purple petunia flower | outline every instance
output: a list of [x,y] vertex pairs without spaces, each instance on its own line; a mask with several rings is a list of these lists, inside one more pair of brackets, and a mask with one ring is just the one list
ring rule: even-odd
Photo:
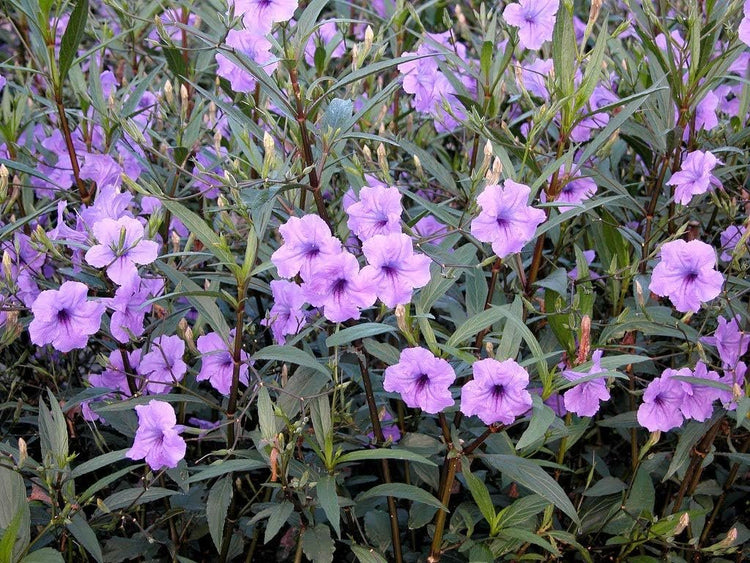
[[687,154],[680,168],[666,183],[675,187],[674,193],[676,201],[682,205],[688,205],[694,196],[705,193],[713,187],[721,187],[721,182],[710,173],[720,161],[709,151],[694,151]]
[[386,368],[383,386],[386,391],[399,393],[407,406],[414,408],[420,408],[427,413],[436,414],[453,405],[454,401],[449,388],[455,379],[455,372],[449,363],[445,360],[434,356],[430,351],[423,348],[408,348],[401,351],[398,364]]
[[[589,380],[578,384],[565,392],[563,396],[565,408],[581,417],[590,417],[595,415],[600,407],[600,401],[607,401],[610,397],[610,393],[607,387],[604,377]],[[581,378],[606,371],[600,365],[602,350],[596,350],[592,356],[593,365],[588,372],[579,372],[572,370],[563,370],[562,375],[567,379],[573,382]]]
[[445,239],[448,232],[447,226],[440,222],[431,215],[426,215],[414,224],[413,229],[414,233],[425,239],[429,242],[435,245],[440,245]]
[[364,284],[375,289],[378,298],[388,307],[395,307],[400,304],[410,303],[413,289],[425,286],[430,280],[430,258],[423,254],[415,254],[410,236],[400,233],[387,235],[377,235],[365,241],[362,248],[368,264],[361,272],[361,277]]
[[359,200],[347,207],[346,211],[349,217],[347,223],[352,232],[363,242],[376,235],[386,235],[401,232],[401,226],[400,219],[402,211],[401,200],[401,195],[398,189],[394,187],[364,186],[359,192]]
[[683,421],[683,415],[680,409],[684,396],[684,392],[678,380],[671,379],[668,375],[664,375],[655,379],[649,384],[643,396],[643,401],[637,412],[638,423],[652,432],[657,431],[668,431],[681,425]]
[[[337,37],[338,30],[334,21],[325,21],[316,29],[310,37],[305,47],[305,60],[310,67],[315,67],[315,54],[319,46],[326,50],[330,43]],[[339,34],[338,40],[334,46],[330,54],[331,58],[338,58],[344,55],[346,51],[344,43]]]
[[738,323],[740,319],[739,314],[728,321],[723,317],[718,317],[718,326],[713,336],[701,338],[701,342],[715,346],[718,352],[724,366],[733,369],[737,364],[741,356],[747,353],[750,342],[750,335],[746,334],[740,330]]
[[471,223],[471,232],[479,241],[492,243],[493,251],[502,259],[513,253],[520,252],[525,244],[533,238],[537,227],[546,219],[545,212],[528,205],[530,190],[528,186],[507,179],[503,185],[488,185],[478,197],[477,201],[481,208],[481,212]]
[[[271,52],[272,45],[266,37],[265,31],[259,29],[253,24],[245,30],[232,29],[227,33],[226,45],[237,53],[242,54],[263,68],[268,75],[272,74],[278,65],[278,61]],[[254,91],[256,84],[256,78],[243,66],[236,63],[219,51],[216,55],[217,69],[216,74],[229,81],[232,88],[235,92],[247,93]]]
[[274,23],[289,21],[293,17],[298,5],[298,0],[235,0],[231,3],[234,7],[234,15],[243,15],[243,22],[246,27],[256,29],[264,34],[270,31]]
[[98,187],[111,186],[118,187],[121,183],[122,168],[109,154],[96,154],[86,153],[84,159],[84,164],[80,170],[80,178],[94,181]]
[[521,70],[520,77],[516,76],[522,81],[523,86],[530,94],[549,102],[550,96],[547,84],[547,79],[552,73],[554,64],[552,59],[537,59],[530,63],[525,63]]
[[154,340],[150,351],[143,356],[137,370],[138,374],[146,380],[145,389],[147,393],[156,394],[169,392],[175,383],[181,381],[187,371],[187,366],[182,358],[185,350],[185,342],[175,335],[171,336],[163,335]]
[[322,307],[325,318],[332,322],[343,322],[350,319],[360,319],[360,309],[370,307],[376,301],[375,288],[365,283],[362,277],[356,257],[348,252],[344,251],[339,254],[327,257],[319,262],[307,281],[302,286],[307,301],[314,307]]
[[679,312],[698,312],[702,303],[708,302],[720,294],[724,280],[722,274],[715,270],[716,258],[714,249],[709,245],[697,240],[687,242],[681,239],[663,244],[660,252],[661,260],[654,268],[649,289],[658,296],[667,296]]
[[306,323],[306,315],[302,308],[306,301],[304,293],[301,287],[295,283],[284,280],[275,280],[270,282],[274,304],[268,314],[267,318],[261,320],[261,325],[270,327],[276,342],[284,345],[286,335],[297,334]]
[[[214,332],[198,337],[196,345],[202,356],[202,365],[195,381],[203,381],[208,380],[211,385],[223,395],[228,396],[230,392],[233,377],[234,363],[232,355],[226,342],[224,342],[219,334]],[[242,349],[240,356],[239,381],[248,386],[248,354]],[[230,341],[234,341],[235,329],[229,333]]]
[[146,405],[136,405],[135,409],[138,416],[139,424],[135,436],[133,445],[126,454],[128,458],[136,460],[145,458],[146,463],[155,471],[165,468],[174,468],[184,458],[186,451],[186,441],[179,436],[180,428],[177,424],[174,408],[168,403],[162,401],[152,400]]
[[159,246],[156,242],[144,239],[144,227],[138,220],[127,217],[122,217],[117,220],[107,218],[99,221],[93,226],[93,232],[99,244],[92,247],[85,253],[85,260],[89,265],[100,268],[105,267],[109,278],[119,285],[124,285],[133,281],[138,275],[137,264],[144,265],[152,263],[158,256]]
[[738,30],[738,38],[747,45],[750,46],[750,0],[745,0],[743,8],[743,14],[744,16],[739,25]]
[[136,277],[129,283],[120,287],[115,293],[114,298],[105,300],[113,311],[110,324],[111,335],[119,342],[126,343],[130,341],[131,335],[136,338],[141,336],[145,329],[144,325],[145,315],[152,310],[152,306],[146,304],[150,294],[149,289],[141,287],[141,279]]
[[663,375],[670,371],[669,376],[679,375],[691,377],[691,381],[680,381],[684,395],[680,407],[681,412],[686,419],[692,419],[701,422],[710,418],[713,412],[713,402],[721,396],[721,390],[709,385],[702,384],[703,380],[707,381],[720,382],[720,378],[717,372],[708,370],[704,362],[697,362],[694,372],[687,368],[679,370],[666,370]]
[[602,85],[596,85],[587,104],[593,114],[584,118],[574,126],[569,137],[575,142],[580,143],[587,141],[591,138],[592,131],[605,127],[609,122],[609,114],[601,109],[618,101],[618,97],[607,87]]
[[520,416],[527,412],[532,406],[531,396],[527,389],[529,378],[527,371],[511,358],[501,362],[491,358],[475,361],[472,366],[473,378],[462,387],[460,411],[467,416],[477,415],[486,425],[497,423],[510,424],[514,421],[516,416]]
[[747,366],[743,361],[738,361],[735,367],[731,369],[724,369],[720,382],[729,386],[732,390],[727,390],[719,389],[719,398],[723,406],[728,410],[735,410],[737,407],[737,400],[745,395],[744,389],[745,381],[745,376],[747,372]]
[[508,4],[503,12],[503,17],[508,24],[518,28],[519,44],[525,48],[532,50],[538,50],[544,42],[552,39],[555,18],[559,5],[559,0],[520,0],[519,3]]
[[323,219],[314,214],[309,214],[300,218],[292,217],[283,225],[279,226],[279,231],[283,238],[284,244],[272,254],[271,259],[281,277],[292,278],[299,273],[303,280],[307,280],[313,268],[318,262],[341,252],[341,243],[336,237],[332,236],[330,229]]
[[32,343],[39,345],[51,344],[59,352],[68,352],[73,349],[86,347],[89,336],[94,334],[99,330],[104,307],[102,303],[87,301],[87,286],[80,282],[66,281],[56,290],[46,290],[41,292],[31,306],[34,317],[29,326],[29,333]]
[[733,253],[735,249],[740,242],[746,231],[746,227],[743,225],[731,225],[720,233],[721,251],[720,259],[723,261],[731,261],[733,258]]
[[566,204],[575,205],[591,198],[597,191],[597,186],[593,179],[589,177],[584,177],[577,174],[569,174],[562,166],[559,173],[565,184],[555,200],[561,207],[567,207],[561,204]]
[[[398,443],[401,438],[401,433],[399,428],[390,412],[383,408],[379,412],[378,417],[381,422],[381,427],[385,442]],[[373,443],[376,442],[374,432],[367,433],[367,435]]]

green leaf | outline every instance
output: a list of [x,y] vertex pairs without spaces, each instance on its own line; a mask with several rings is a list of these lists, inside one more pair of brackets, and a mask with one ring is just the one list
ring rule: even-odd
[[67,25],[61,40],[58,66],[60,86],[65,79],[76,55],[79,46],[83,38],[87,21],[89,4],[88,0],[78,0],[76,5],[71,14]]
[[209,491],[206,507],[206,516],[210,535],[214,544],[219,552],[221,553],[224,528],[226,522],[228,510],[233,494],[233,486],[231,474],[216,481]]
[[471,338],[480,332],[490,327],[499,321],[508,317],[507,311],[508,306],[493,306],[471,317],[455,330],[455,331],[446,342],[446,346],[455,347]]
[[[111,511],[126,509],[158,500],[177,494],[178,492],[159,487],[152,487],[145,489],[139,487],[117,491],[102,501],[104,506]],[[102,514],[98,510],[95,514]]]
[[203,218],[185,206],[160,194],[159,193],[162,204],[171,214],[179,219],[187,228],[190,233],[196,236],[203,244],[208,252],[212,254],[235,275],[239,272],[239,268],[233,255],[227,245],[216,232],[214,229],[209,226]]
[[12,470],[0,465],[0,509],[0,529],[8,530],[13,526],[17,527],[14,533],[6,533],[3,538],[1,555],[4,559],[8,554],[8,560],[16,560],[29,544],[30,540],[30,514],[24,481],[21,475]]
[[332,563],[335,549],[334,541],[331,537],[329,528],[323,524],[317,524],[314,528],[305,528],[302,538],[302,548],[306,556],[314,563]]
[[501,510],[498,514],[492,529],[498,531],[506,527],[516,527],[526,525],[529,519],[546,509],[551,503],[539,495],[534,494],[517,499],[509,506]]
[[205,295],[206,291],[185,275],[166,263],[160,260],[156,260],[153,265],[169,278],[176,288],[175,296],[183,295],[188,301],[200,314],[204,318],[211,328],[221,336],[223,341],[229,341],[229,334],[230,330],[225,318],[216,303],[216,299]]
[[69,523],[66,526],[75,538],[97,562],[101,563],[103,560],[103,555],[101,547],[95,533],[85,518],[82,512],[79,511],[72,516]]
[[74,479],[97,470],[104,467],[112,465],[124,459],[128,448],[106,453],[89,460],[83,463],[72,470],[71,475]]
[[494,309],[497,314],[507,319],[503,331],[514,330],[518,332],[526,343],[536,363],[538,372],[543,381],[549,376],[549,372],[545,355],[538,341],[534,335],[524,322],[522,318],[514,316],[512,310],[505,307],[498,307]]
[[364,323],[339,330],[326,339],[326,347],[331,347],[340,346],[361,339],[386,333],[395,333],[396,329],[392,326],[381,323]]
[[61,553],[49,547],[46,547],[30,553],[23,558],[21,563],[65,563]]
[[654,512],[655,504],[655,489],[651,478],[647,469],[642,464],[638,469],[628,496],[623,506],[623,511],[635,518],[637,518],[643,515],[649,519]]
[[56,463],[61,470],[67,466],[68,448],[68,440],[67,427],[64,416],[57,400],[48,388],[47,393],[50,402],[51,410],[47,408],[46,404],[42,399],[39,403],[39,410],[38,421],[40,437],[40,442],[43,460],[50,460]]
[[267,464],[263,461],[251,459],[233,459],[229,460],[224,460],[208,466],[202,467],[197,467],[198,471],[189,477],[186,481],[187,484],[195,483],[234,472],[247,472],[266,468]]
[[498,534],[499,539],[513,539],[539,546],[547,551],[556,557],[560,555],[559,551],[552,544],[535,533],[521,528],[503,528]]
[[351,548],[356,557],[362,563],[388,563],[386,558],[373,549],[365,547],[355,544],[351,544]]
[[685,469],[690,460],[694,447],[706,433],[712,425],[716,422],[721,415],[718,411],[711,419],[703,422],[689,421],[682,429],[678,443],[671,461],[666,473],[661,482],[666,482],[671,476]]
[[327,132],[329,128],[333,134],[339,133],[343,132],[343,128],[352,116],[353,110],[353,102],[350,100],[346,100],[338,98],[334,98],[329,103],[321,119],[320,127],[322,132]]
[[387,483],[378,485],[367,491],[361,494],[355,499],[359,502],[373,498],[383,496],[388,496],[405,499],[424,504],[447,511],[447,508],[443,506],[441,502],[428,492],[413,485],[409,485],[404,483]]
[[359,450],[345,453],[337,459],[337,465],[340,464],[366,460],[374,460],[391,459],[407,461],[423,464],[436,467],[436,464],[423,456],[408,450],[395,448],[379,448],[375,449]]
[[392,543],[392,539],[389,513],[382,510],[368,510],[364,519],[364,527],[366,536],[370,544],[373,545],[381,551],[387,552]]
[[21,509],[19,509],[3,532],[2,537],[0,537],[0,563],[12,563],[14,559],[13,555],[14,547],[21,522],[23,517]]
[[340,526],[340,512],[337,493],[336,492],[336,482],[335,477],[327,474],[319,478],[316,487],[319,502],[328,520],[331,524],[336,532],[337,536],[341,537]]
[[554,421],[556,416],[553,410],[542,402],[541,396],[534,394],[532,398],[533,405],[531,418],[529,426],[520,438],[516,445],[516,450],[520,450],[537,442],[537,440],[542,439],[549,428]]
[[284,500],[270,512],[269,518],[267,522],[264,537],[264,543],[268,543],[279,531],[291,515],[294,510],[294,506],[291,502]]
[[588,497],[594,497],[610,495],[620,493],[626,489],[627,489],[627,485],[621,480],[611,476],[607,476],[599,480],[590,488],[586,490],[583,494]]
[[267,388],[263,385],[259,390],[257,402],[257,408],[259,420],[259,426],[263,440],[269,444],[272,444],[277,434],[277,426],[273,403]]
[[482,455],[483,459],[501,472],[509,479],[513,480],[552,503],[572,519],[577,524],[581,523],[575,508],[568,497],[558,483],[538,465],[530,460],[516,456],[500,454]]
[[324,374],[330,378],[330,374],[327,368],[320,363],[313,355],[306,351],[290,346],[271,345],[260,350],[253,355],[254,360],[261,360],[278,361],[284,363],[291,363],[310,368]]
[[470,468],[470,462],[467,458],[462,458],[462,475],[465,480],[471,494],[480,511],[487,522],[492,525],[496,518],[495,508],[488,489],[482,480],[471,473]]
[[333,429],[329,399],[327,395],[321,395],[310,400],[310,411],[315,437],[316,440],[323,454],[323,460],[327,469],[332,469],[333,463]]

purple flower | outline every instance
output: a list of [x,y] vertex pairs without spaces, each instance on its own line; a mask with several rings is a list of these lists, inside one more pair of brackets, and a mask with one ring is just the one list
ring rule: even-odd
[[597,186],[593,179],[589,177],[584,177],[577,174],[568,174],[562,166],[559,173],[564,182],[564,185],[555,202],[561,204],[559,207],[566,207],[562,204],[569,204],[574,205],[579,204],[586,200],[591,198],[597,191]]
[[618,98],[615,94],[606,87],[601,85],[597,85],[588,101],[588,105],[593,114],[584,118],[578,123],[574,127],[571,132],[570,137],[574,142],[581,143],[589,140],[593,130],[599,129],[607,125],[609,121],[609,115],[605,112],[599,110],[604,107],[617,102]]
[[386,391],[400,393],[407,406],[414,408],[419,408],[428,413],[435,414],[455,404],[449,388],[455,379],[455,372],[451,366],[446,360],[436,357],[429,351],[423,348],[407,348],[402,351],[397,364],[386,368],[383,386]]
[[302,287],[307,300],[313,307],[324,307],[324,317],[332,322],[343,322],[350,319],[360,319],[360,309],[370,307],[374,303],[376,298],[374,287],[370,286],[364,282],[356,256],[344,251],[339,254],[327,257],[320,261]]
[[507,179],[503,185],[488,185],[478,197],[477,201],[481,208],[481,212],[471,223],[471,232],[479,241],[492,243],[493,251],[502,259],[513,253],[520,252],[525,244],[533,238],[537,227],[546,219],[545,212],[528,205],[530,190],[528,186]]
[[731,261],[733,258],[733,253],[736,247],[740,242],[746,231],[744,226],[731,225],[720,233],[721,249],[720,259],[724,261]]
[[32,343],[39,345],[51,344],[59,352],[68,352],[73,349],[86,347],[89,336],[95,334],[99,329],[104,308],[103,304],[87,300],[87,286],[80,282],[66,281],[56,290],[45,290],[40,293],[31,307],[34,317],[29,326],[29,333]]
[[713,402],[720,397],[721,389],[700,383],[703,380],[721,382],[718,373],[714,371],[709,371],[703,362],[698,362],[694,372],[686,368],[679,370],[666,370],[663,375],[667,375],[668,371],[670,376],[678,375],[691,377],[691,381],[680,381],[684,395],[680,407],[682,413],[686,419],[693,419],[701,422],[710,418],[713,412]]
[[720,294],[724,280],[722,274],[715,270],[716,258],[714,249],[709,245],[697,240],[687,242],[681,239],[663,244],[660,254],[662,260],[654,267],[649,290],[659,296],[667,296],[679,312],[698,312],[702,303],[710,301]]
[[750,0],[745,0],[743,11],[744,16],[739,25],[738,30],[738,38],[747,45],[750,46]]
[[157,394],[169,392],[175,383],[182,380],[187,370],[187,366],[182,358],[185,350],[185,343],[177,336],[170,336],[162,335],[154,340],[150,351],[143,356],[137,370],[138,374],[146,380],[145,389],[147,393]]
[[144,265],[152,263],[158,256],[159,244],[153,241],[144,240],[144,227],[138,220],[122,216],[119,220],[103,219],[93,225],[93,233],[99,243],[88,250],[85,255],[86,262],[95,267],[106,267],[108,276],[111,280],[119,285],[126,285],[138,276],[137,264]]
[[501,362],[491,358],[475,361],[472,366],[473,378],[462,387],[460,408],[461,412],[467,416],[477,415],[484,423],[488,425],[499,422],[505,424],[510,424],[514,421],[516,416],[521,416],[531,408],[532,404],[531,396],[527,389],[529,378],[527,371],[511,358]]
[[[399,427],[393,420],[393,416],[383,407],[379,412],[378,417],[381,422],[381,428],[386,442],[397,443],[401,438],[401,433]],[[376,441],[374,434],[374,432],[369,432],[368,436],[372,442]],[[388,422],[392,422],[389,424],[383,424]]]
[[349,217],[347,224],[353,233],[363,242],[376,235],[385,235],[401,232],[401,226],[400,219],[402,211],[401,200],[401,195],[397,188],[393,187],[365,186],[360,191],[358,201],[349,205],[346,211]]
[[551,98],[547,85],[547,78],[551,75],[554,64],[552,59],[537,59],[531,63],[527,63],[521,68],[520,79],[522,85],[530,94],[547,101]]
[[121,182],[122,167],[108,154],[94,154],[86,153],[84,159],[84,164],[80,170],[80,178],[94,181],[98,187],[109,186],[119,186]]
[[[111,399],[131,396],[123,361],[122,353],[118,348],[110,353],[108,363],[104,371],[98,374],[89,374],[87,378],[89,385],[96,388],[106,388],[111,389],[114,393],[109,393],[100,398],[94,400],[93,402],[97,402],[103,399]],[[97,421],[106,422],[103,418],[91,409],[91,401],[84,401],[81,405],[81,412],[84,419],[91,422]],[[136,369],[139,364],[141,351],[137,349],[127,353],[128,362],[131,369]]]
[[[600,407],[600,401],[607,401],[610,397],[610,393],[607,387],[604,377],[589,380],[578,384],[565,392],[563,396],[565,408],[581,417],[590,417],[595,415]],[[588,372],[580,372],[572,370],[563,370],[562,375],[571,382],[588,376],[606,371],[600,365],[602,350],[596,350],[592,356],[593,365]]]
[[720,161],[710,152],[694,151],[687,154],[680,168],[666,183],[675,187],[675,200],[682,205],[688,205],[693,196],[705,193],[713,187],[721,187],[721,182],[710,173]]
[[448,232],[447,226],[440,222],[431,215],[426,215],[414,224],[413,231],[422,238],[433,244],[438,245],[444,241]]
[[375,289],[378,298],[388,307],[395,307],[400,304],[410,303],[413,289],[425,286],[430,280],[430,258],[423,254],[414,254],[411,237],[402,233],[386,235],[377,235],[363,242],[363,252],[369,265],[363,268],[361,272],[361,278],[364,284]]
[[[318,47],[319,46],[326,50],[329,45],[337,37],[338,30],[334,21],[325,21],[316,29],[310,37],[305,47],[305,60],[310,67],[315,67],[315,54]],[[338,58],[344,55],[346,48],[340,35],[330,54],[331,58]]]
[[684,396],[684,392],[678,380],[671,379],[668,375],[664,375],[653,380],[648,386],[643,396],[643,401],[637,412],[638,423],[652,432],[657,431],[668,431],[681,425],[683,421],[683,415],[680,409]]
[[552,39],[555,18],[559,5],[559,0],[521,0],[516,4],[509,4],[503,12],[503,17],[508,24],[518,28],[519,44],[525,48],[532,50],[538,50],[544,42]]
[[[596,256],[595,250],[584,250],[582,252],[583,256],[586,261],[587,265],[591,265],[594,260]],[[579,280],[579,274],[577,265],[572,268],[568,274],[568,277],[574,280]],[[589,270],[588,275],[588,279],[592,281],[598,280],[602,277],[595,272]]]
[[271,259],[281,277],[292,278],[299,273],[304,280],[308,279],[313,268],[317,263],[342,251],[340,241],[332,235],[329,227],[318,215],[310,214],[300,218],[292,217],[283,225],[279,226],[279,231],[284,241],[283,245],[272,254]]
[[700,338],[702,342],[716,347],[723,364],[725,366],[732,369],[736,366],[741,356],[747,353],[750,342],[750,336],[740,330],[738,322],[740,318],[738,314],[737,316],[728,321],[723,317],[718,317],[718,326],[713,336]]
[[149,290],[141,287],[140,278],[135,277],[129,283],[120,287],[115,293],[114,298],[108,300],[108,306],[114,310],[111,317],[110,328],[111,335],[119,342],[126,343],[130,341],[131,337],[140,337],[143,333],[145,316],[152,308],[151,304],[147,306],[146,302],[150,294]]
[[269,313],[267,318],[261,320],[261,325],[270,327],[276,341],[280,344],[284,344],[286,335],[297,334],[306,323],[306,316],[302,308],[306,301],[304,293],[301,287],[295,283],[284,280],[275,280],[270,282],[274,304]]
[[[265,36],[265,31],[258,28],[253,24],[246,30],[231,29],[227,34],[226,45],[237,53],[240,53],[256,63],[263,68],[266,73],[270,75],[278,65],[278,60],[271,54],[271,44]],[[219,51],[216,55],[217,69],[217,75],[229,81],[232,88],[235,92],[249,93],[255,89],[256,79],[244,66],[239,65]]]
[[134,460],[145,459],[146,463],[155,471],[165,468],[174,468],[184,458],[186,451],[186,441],[179,436],[180,428],[176,423],[176,416],[173,407],[168,403],[162,401],[152,400],[146,405],[136,405],[135,409],[138,416],[139,425],[135,435],[133,446],[126,452],[127,457]]
[[230,3],[234,5],[234,15],[243,15],[243,22],[246,27],[256,29],[262,33],[266,33],[271,30],[273,23],[282,22],[286,22],[292,18],[298,5],[298,0],[236,0]]
[[737,400],[745,395],[743,387],[745,383],[745,376],[747,372],[747,365],[740,360],[733,369],[725,369],[721,378],[720,382],[730,387],[730,390],[719,389],[718,396],[724,407],[728,410],[735,410],[737,407]]
[[[228,396],[231,388],[234,366],[234,362],[227,343],[223,341],[219,334],[213,332],[199,337],[196,344],[198,350],[202,356],[202,365],[195,381],[203,381],[208,380],[213,387],[223,395]],[[239,381],[248,386],[248,354],[242,349],[240,356]],[[234,340],[235,331],[230,331],[230,340]]]

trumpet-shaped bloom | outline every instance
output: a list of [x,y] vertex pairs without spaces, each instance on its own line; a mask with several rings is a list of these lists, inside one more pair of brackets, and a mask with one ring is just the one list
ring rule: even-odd
[[290,20],[293,16],[298,6],[298,0],[234,0],[234,12],[236,16],[242,15],[244,25],[248,28],[257,29],[259,32],[266,33],[271,30],[273,24]]
[[362,241],[366,240],[376,235],[385,235],[401,232],[400,216],[402,212],[401,195],[396,187],[364,186],[359,192],[359,200],[347,207],[347,213],[349,217],[347,224],[353,233]]
[[271,260],[281,277],[292,278],[299,273],[304,280],[309,279],[310,273],[319,262],[341,252],[341,242],[331,234],[330,228],[318,215],[310,214],[300,218],[292,217],[283,225],[279,226],[279,231],[283,238],[284,242],[271,256]]
[[750,46],[750,0],[745,0],[743,10],[744,16],[739,25],[738,30],[738,38],[747,45]]
[[538,226],[546,219],[545,212],[528,205],[530,190],[528,186],[507,179],[503,185],[488,185],[478,197],[477,201],[481,208],[481,212],[471,223],[471,232],[479,241],[492,243],[493,250],[499,258],[504,258],[513,253],[520,252],[525,244],[532,239]]
[[87,300],[87,286],[80,282],[66,281],[56,290],[46,290],[41,292],[31,306],[34,318],[29,325],[29,333],[32,343],[39,345],[51,344],[59,352],[67,352],[77,348],[85,348],[89,337],[99,331],[104,304]]
[[430,281],[430,258],[425,255],[413,253],[412,238],[402,233],[386,235],[377,235],[365,241],[362,248],[369,265],[362,269],[361,276],[364,284],[375,290],[378,298],[388,307],[393,307],[410,302],[413,289],[425,286]]
[[186,441],[179,436],[180,428],[176,423],[176,415],[173,407],[168,403],[162,401],[152,400],[146,405],[136,405],[135,409],[138,416],[139,424],[135,436],[133,445],[126,454],[128,458],[136,460],[145,458],[146,463],[155,471],[165,468],[174,468],[184,458],[186,451]]
[[276,341],[280,344],[285,344],[285,336],[298,333],[306,322],[306,316],[302,308],[306,301],[304,293],[301,287],[295,283],[284,280],[275,280],[270,282],[274,304],[269,313],[267,318],[261,320],[261,325],[270,327]]
[[[225,396],[229,395],[233,378],[234,362],[228,346],[218,333],[213,332],[199,337],[196,344],[198,350],[202,356],[202,365],[195,381],[207,380],[215,389]],[[239,381],[248,386],[248,354],[242,349],[240,356]],[[230,331],[230,340],[234,340],[235,331]]]
[[661,260],[654,269],[649,289],[657,295],[668,297],[679,312],[698,312],[702,303],[710,301],[720,294],[724,280],[722,274],[715,270],[716,258],[714,249],[709,245],[697,240],[688,241],[678,240],[663,244],[661,251]]
[[414,408],[419,408],[428,413],[435,414],[455,404],[449,388],[455,379],[455,372],[451,366],[446,360],[436,357],[429,351],[423,348],[407,348],[402,351],[397,364],[386,368],[383,386],[386,391],[400,393],[407,406]]
[[[610,400],[610,393],[603,377],[588,380],[578,384],[565,392],[563,396],[564,404],[566,409],[582,417],[594,416],[600,408],[600,401]],[[589,372],[579,372],[571,370],[563,370],[562,375],[571,382],[595,374],[605,372],[600,363],[602,354],[602,350],[596,350],[592,357],[593,364]]]
[[[684,392],[679,381],[671,378],[667,374],[653,380],[648,386],[643,396],[643,401],[637,412],[638,423],[652,432],[657,431],[668,431],[681,425],[683,421],[683,415],[680,408],[684,398]],[[687,375],[691,374],[688,368]]]
[[343,322],[350,319],[360,319],[360,309],[370,307],[375,302],[376,296],[374,288],[364,283],[356,257],[350,253],[344,251],[339,254],[329,257],[315,269],[309,279],[302,287],[308,302],[315,307],[323,307],[323,314],[330,322]]
[[[265,32],[253,26],[245,30],[232,29],[227,33],[226,46],[234,49],[235,53],[243,55],[263,68],[266,73],[270,75],[278,65],[278,62],[271,52],[271,44],[266,37]],[[216,54],[217,70],[217,75],[229,81],[232,88],[235,92],[249,93],[255,89],[256,79],[247,69],[220,52]]]
[[501,362],[491,358],[476,361],[472,366],[473,378],[462,387],[460,411],[468,416],[476,415],[487,425],[499,422],[505,424],[511,424],[517,416],[521,416],[531,408],[532,404],[531,396],[527,389],[529,382],[529,376],[526,370],[511,358]]
[[149,393],[157,394],[169,392],[175,383],[181,381],[187,371],[187,366],[182,358],[185,350],[185,342],[175,335],[171,336],[162,335],[154,340],[150,351],[143,356],[137,370],[138,374],[147,380],[145,390]]
[[138,220],[128,217],[122,217],[116,220],[106,218],[99,221],[93,226],[93,233],[99,243],[88,250],[85,255],[86,262],[92,266],[100,268],[105,266],[109,278],[119,285],[128,284],[138,276],[137,265],[144,265],[152,263],[158,256],[158,243],[144,239],[144,227]]
[[531,50],[538,50],[544,42],[552,39],[556,15],[559,5],[559,0],[520,0],[519,2],[507,5],[503,13],[503,17],[508,24],[518,28],[519,43],[524,47]]
[[737,316],[728,321],[723,317],[718,317],[718,326],[713,336],[709,337],[704,337],[700,340],[705,343],[716,347],[723,364],[730,369],[733,369],[737,364],[741,356],[747,353],[750,342],[750,335],[744,333],[739,327],[738,322],[740,318]]
[[688,205],[695,195],[702,194],[715,187],[721,187],[721,182],[710,173],[720,162],[711,152],[694,151],[687,154],[679,170],[665,183],[675,186],[674,194],[675,200],[682,205]]
[[[671,375],[685,375],[690,377],[692,381],[680,381],[684,395],[680,409],[686,419],[692,419],[701,422],[710,418],[713,412],[713,402],[721,396],[721,390],[704,383],[706,381],[720,382],[720,378],[717,372],[708,370],[704,362],[698,362],[694,371],[684,368]],[[687,374],[682,373],[687,370]]]
[[721,251],[720,259],[723,261],[731,261],[733,257],[733,253],[735,249],[740,242],[746,231],[746,228],[742,225],[731,225],[720,233]]

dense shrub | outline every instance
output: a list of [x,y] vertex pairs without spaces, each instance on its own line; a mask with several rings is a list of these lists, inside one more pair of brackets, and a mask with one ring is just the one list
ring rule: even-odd
[[748,193],[750,78],[750,2],[706,0],[455,2],[249,0],[192,2],[4,0],[0,26],[0,394],[0,561],[252,560],[377,561],[500,560],[741,561],[747,554],[748,397]]

